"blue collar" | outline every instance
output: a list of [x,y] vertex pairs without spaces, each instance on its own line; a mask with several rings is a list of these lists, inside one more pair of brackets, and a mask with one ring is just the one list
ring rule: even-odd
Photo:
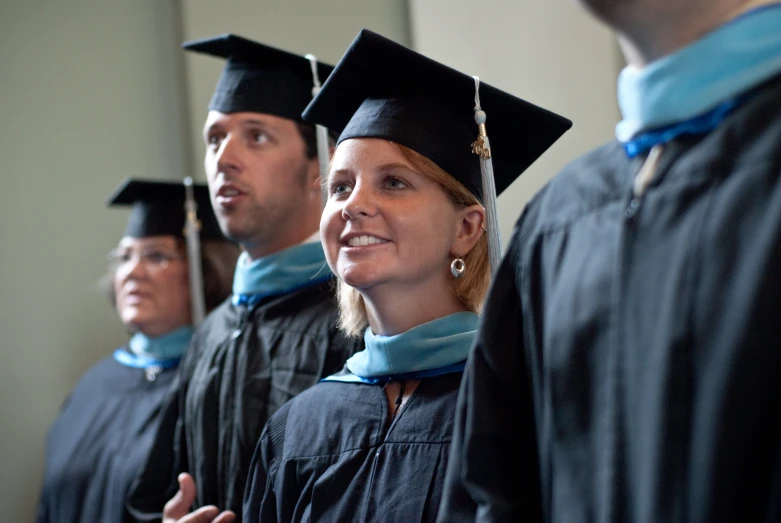
[[331,278],[332,274],[325,260],[322,244],[318,241],[295,246],[251,262],[246,252],[241,254],[238,260],[233,285],[233,304],[251,306],[268,296],[286,294],[295,290],[319,284]]
[[745,99],[745,93],[781,72],[781,3],[755,9],[723,25],[695,42],[672,54],[651,63],[639,70],[630,66],[621,71],[618,82],[618,99],[623,118],[616,127],[616,138],[624,144],[629,156],[639,154],[660,143],[665,143],[683,134],[704,134],[716,127],[727,115]]
[[339,373],[322,379],[321,381],[331,381],[347,383],[360,383],[372,385],[383,384],[389,381],[403,381],[423,379],[447,374],[460,373],[465,370],[466,360],[461,362],[436,368],[413,372],[372,377],[364,377],[355,375],[346,370]]
[[138,356],[123,349],[117,349],[113,354],[114,359],[121,364],[129,367],[147,369],[157,367],[161,369],[167,369],[176,368],[181,360],[181,357],[163,360]]
[[[414,379],[463,370],[463,363],[466,359],[475,336],[479,319],[474,312],[458,312],[417,326],[403,333],[392,336],[376,336],[368,327],[365,332],[365,349],[357,353],[347,360],[346,367],[353,375],[375,383],[392,379]],[[327,378],[332,381],[355,381],[348,378],[342,379],[338,375]]]
[[193,334],[193,327],[185,326],[159,337],[151,338],[139,333],[134,334],[128,345],[130,352],[120,349],[114,352],[114,357],[118,362],[130,367],[143,368],[155,365],[165,368],[172,368],[177,366],[179,361],[188,348]]

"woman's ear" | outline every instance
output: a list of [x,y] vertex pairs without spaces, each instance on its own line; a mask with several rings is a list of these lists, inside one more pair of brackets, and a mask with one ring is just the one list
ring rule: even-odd
[[450,254],[453,256],[463,257],[472,250],[477,242],[485,232],[484,228],[485,220],[485,210],[480,204],[475,204],[464,208],[458,212],[459,219],[456,238],[450,250]]

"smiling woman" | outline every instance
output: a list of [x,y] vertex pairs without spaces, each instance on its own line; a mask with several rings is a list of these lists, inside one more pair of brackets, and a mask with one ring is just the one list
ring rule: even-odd
[[[244,506],[245,521],[435,521],[447,465],[461,375],[475,332],[480,308],[490,277],[484,202],[481,162],[471,151],[479,129],[471,106],[476,97],[475,80],[366,30],[361,32],[304,114],[304,118],[340,133],[327,182],[328,196],[319,227],[328,264],[339,279],[342,330],[353,336],[363,335],[366,349],[349,358],[343,370],[288,402],[269,421],[256,451]],[[484,84],[479,93],[494,117],[496,186],[500,192],[570,126],[567,120]]]
[[132,334],[128,344],[87,371],[70,395],[49,432],[47,441],[46,468],[38,515],[38,523],[105,522],[123,522],[129,519],[124,502],[131,483],[143,463],[159,420],[160,411],[180,358],[188,348],[192,332],[191,300],[189,263],[202,263],[205,309],[211,310],[229,295],[232,275],[239,249],[222,237],[212,212],[206,186],[194,186],[201,227],[201,260],[188,260],[183,236],[185,189],[181,183],[151,182],[128,179],[108,202],[112,205],[131,205],[132,209],[125,232],[117,247],[109,255],[109,271],[104,283],[121,321]]
[[[346,141],[338,150],[328,182],[330,194],[344,198],[354,189],[351,185],[357,178],[356,173],[336,167],[353,155],[357,155],[353,159],[367,174],[364,178],[368,179],[372,174],[379,179],[380,187],[376,194],[367,196],[369,205],[406,205],[408,210],[399,213],[407,222],[416,220],[425,225],[426,229],[399,224],[400,234],[407,230],[417,232],[416,245],[425,252],[407,253],[411,258],[400,269],[411,277],[408,264],[422,261],[431,242],[452,239],[454,213],[471,208],[470,219],[484,221],[484,213],[477,197],[435,163],[416,151],[391,141],[366,139]],[[437,277],[446,279],[446,287],[452,291],[441,303],[450,302],[454,296],[465,310],[478,313],[489,282],[487,247],[487,236],[480,234],[471,249],[455,253],[469,269],[459,278],[450,277],[448,266],[453,258],[434,260],[434,271]],[[341,327],[351,336],[361,336],[369,323],[366,306],[360,290],[368,291],[368,285],[362,285],[353,274],[345,273],[338,279]],[[389,237],[378,237],[372,234],[364,235],[357,229],[344,233],[341,242],[347,241],[348,247],[387,243],[393,240]],[[323,221],[327,226],[340,228],[342,217],[335,216],[338,205],[326,205]],[[340,253],[346,261],[359,255],[361,249],[342,248],[337,255],[328,251],[335,261]],[[401,197],[403,191],[412,192],[424,201],[417,204]],[[425,287],[415,284],[409,291],[426,296]],[[405,298],[407,302],[423,305],[425,301],[416,299],[409,293]],[[372,264],[384,265],[380,256],[372,256]],[[438,221],[441,228],[444,220],[444,234],[432,229]],[[383,159],[398,161],[390,164],[381,165]],[[431,239],[419,237],[427,233],[433,235]],[[421,212],[430,213],[430,217],[419,216]],[[436,316],[435,309],[431,308],[428,313]],[[393,216],[387,216],[391,221],[386,228],[393,224]],[[351,204],[352,210],[357,200],[353,198]],[[380,164],[372,173],[371,168]],[[384,215],[393,211],[388,208]],[[388,194],[393,198],[382,198]],[[408,288],[398,287],[400,291]]]

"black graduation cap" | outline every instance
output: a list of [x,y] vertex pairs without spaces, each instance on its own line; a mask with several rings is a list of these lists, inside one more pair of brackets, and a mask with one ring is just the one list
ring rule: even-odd
[[[186,218],[185,202],[186,194],[184,184],[180,181],[166,181],[146,180],[126,178],[106,203],[110,206],[132,206],[124,235],[137,238],[160,235],[173,235],[183,238]],[[197,207],[197,215],[201,225],[200,234],[201,239],[224,239],[210,202],[208,187],[203,184],[193,184],[194,197]]]
[[[274,115],[301,122],[301,113],[312,99],[314,82],[312,67],[308,58],[268,46],[237,35],[225,34],[216,37],[187,42],[182,45],[184,49],[226,59],[226,63],[209,104],[209,109],[225,113],[244,112],[254,112]],[[321,81],[325,81],[334,67],[317,61],[317,72]]]
[[[338,143],[349,138],[366,137],[382,138],[408,147],[426,156],[458,180],[483,201],[480,160],[472,151],[472,144],[478,136],[478,126],[475,121],[476,83],[474,78],[435,61],[364,28],[354,40],[316,97],[305,110],[303,116],[305,120],[322,125],[340,134]],[[572,123],[567,119],[484,83],[479,83],[480,106],[487,116],[486,127],[488,132],[496,189],[498,195],[571,127]]]

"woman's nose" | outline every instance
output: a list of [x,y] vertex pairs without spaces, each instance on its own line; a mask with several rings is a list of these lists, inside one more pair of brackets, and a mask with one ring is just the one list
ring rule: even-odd
[[147,268],[141,256],[137,254],[133,254],[130,258],[119,266],[117,270],[117,276],[122,279],[137,278],[141,278],[147,275]]
[[345,219],[357,219],[363,217],[369,217],[375,215],[377,210],[376,199],[375,195],[369,190],[360,184],[356,184],[345,203],[342,214]]

